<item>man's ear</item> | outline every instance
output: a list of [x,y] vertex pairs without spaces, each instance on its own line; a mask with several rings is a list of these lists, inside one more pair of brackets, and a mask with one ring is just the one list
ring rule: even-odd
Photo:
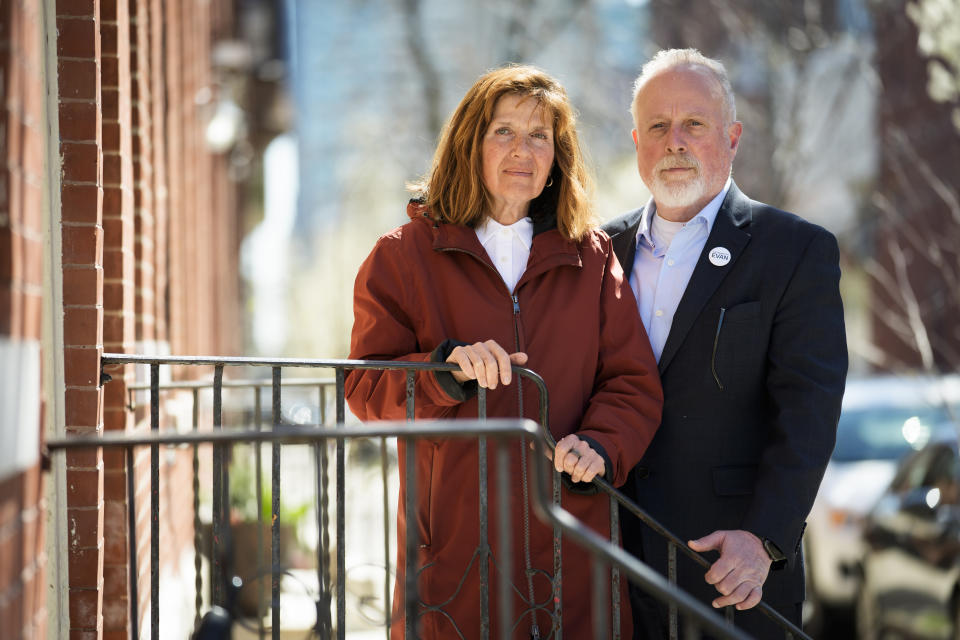
[[741,121],[735,121],[728,127],[728,133],[730,144],[730,150],[735,153],[737,151],[743,127]]
[[632,131],[632,138],[636,149],[638,149],[639,144],[638,133],[637,129],[634,128]]

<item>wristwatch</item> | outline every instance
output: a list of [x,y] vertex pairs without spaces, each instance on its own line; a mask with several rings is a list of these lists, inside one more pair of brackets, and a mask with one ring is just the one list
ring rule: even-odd
[[772,561],[770,569],[773,570],[779,570],[786,566],[787,561],[786,557],[774,542],[767,538],[763,538],[762,542],[764,549]]

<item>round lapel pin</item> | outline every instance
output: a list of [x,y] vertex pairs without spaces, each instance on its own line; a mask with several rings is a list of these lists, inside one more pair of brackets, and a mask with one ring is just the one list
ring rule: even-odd
[[729,263],[731,259],[731,253],[727,248],[720,246],[710,249],[708,256],[711,263],[716,266],[723,266]]

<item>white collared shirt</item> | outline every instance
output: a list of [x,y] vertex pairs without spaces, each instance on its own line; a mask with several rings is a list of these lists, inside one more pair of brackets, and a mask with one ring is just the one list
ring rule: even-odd
[[529,256],[533,235],[533,222],[528,216],[508,226],[500,224],[488,216],[475,230],[477,237],[500,274],[511,294],[525,270]]
[[643,211],[636,239],[636,251],[629,281],[635,295],[639,312],[649,338],[655,357],[659,361],[669,333],[674,315],[710,233],[720,207],[733,181],[729,177],[723,188],[697,215],[677,229],[671,229],[671,223],[658,218],[653,230],[651,224],[656,212],[655,204],[651,198]]

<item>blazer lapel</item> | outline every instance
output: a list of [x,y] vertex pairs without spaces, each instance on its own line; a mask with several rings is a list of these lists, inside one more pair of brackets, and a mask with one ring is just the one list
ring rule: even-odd
[[611,239],[613,249],[618,258],[625,273],[625,276],[628,280],[633,267],[633,262],[636,251],[636,236],[645,206],[641,208],[628,215],[626,228]]
[[[674,315],[670,331],[658,364],[658,370],[663,373],[681,345],[706,303],[726,276],[734,266],[750,239],[750,234],[743,229],[751,221],[750,202],[733,183],[715,219],[713,227]],[[730,251],[731,260],[723,266],[716,266],[709,261],[709,252],[716,247],[724,247]]]

